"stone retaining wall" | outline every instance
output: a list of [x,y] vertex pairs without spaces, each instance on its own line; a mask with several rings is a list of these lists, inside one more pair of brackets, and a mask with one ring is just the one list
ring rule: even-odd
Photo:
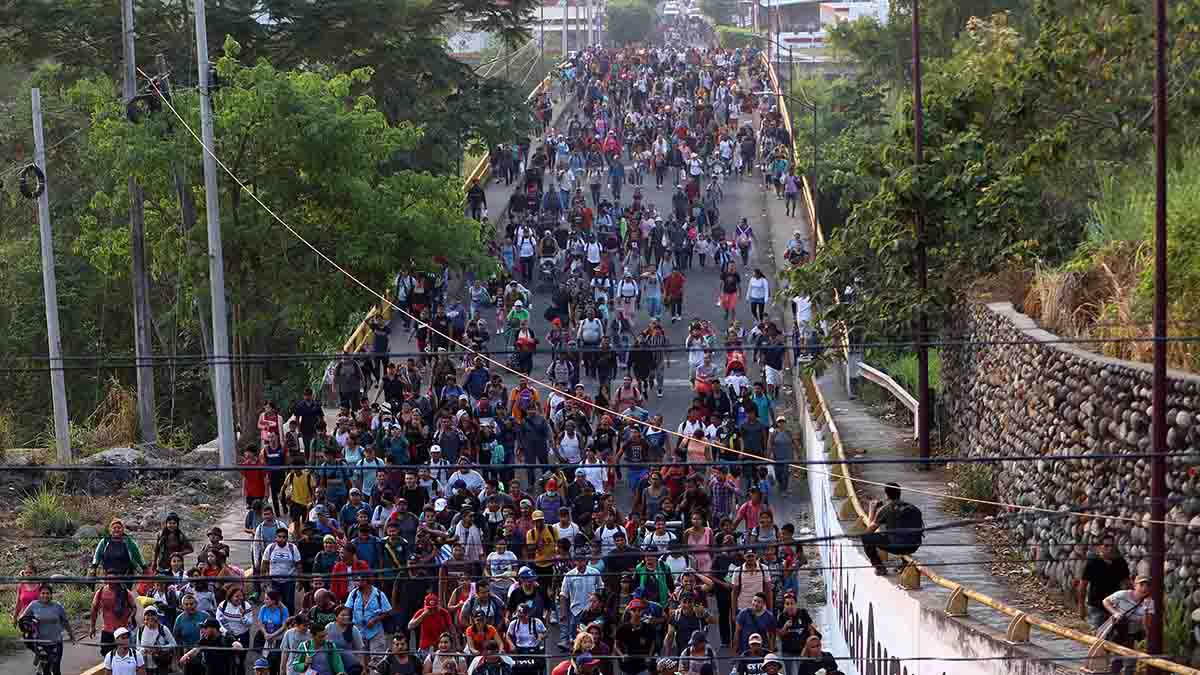
[[[1146,458],[1050,461],[1056,456],[1140,454],[1151,452],[1150,419],[1152,372],[1149,365],[1104,357],[1067,344],[1002,344],[1019,340],[1057,340],[1007,302],[972,307],[954,332],[966,340],[999,343],[949,347],[942,351],[942,375],[950,445],[971,456],[1039,456],[1045,460],[1002,463],[996,485],[1000,501],[1054,510],[1095,510],[1099,517],[1061,517],[1034,512],[1006,520],[1019,539],[1030,547],[1031,557],[1048,559],[1037,564],[1038,572],[1066,590],[1079,575],[1090,544],[1106,533],[1114,535],[1130,566],[1145,571],[1148,567],[1150,462]],[[1186,603],[1189,613],[1200,605],[1200,377],[1170,370],[1167,419],[1169,456],[1167,484],[1170,496],[1166,587],[1169,599]],[[1103,516],[1134,518],[1133,522]]]

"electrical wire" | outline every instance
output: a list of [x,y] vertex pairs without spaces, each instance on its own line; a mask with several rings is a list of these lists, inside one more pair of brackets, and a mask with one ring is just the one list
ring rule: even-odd
[[[607,468],[657,471],[656,467],[685,466],[682,462],[664,461],[637,463],[603,461],[597,464],[528,463],[518,462],[499,464],[464,462],[442,465],[388,465],[360,468],[351,465],[299,464],[273,466],[240,464],[232,467],[204,464],[155,465],[59,464],[0,465],[6,471],[28,471],[74,473],[85,472],[127,472],[150,473],[202,472],[228,473],[247,471],[266,473],[288,473],[307,469],[314,472],[339,470],[354,474],[376,471],[402,471],[413,474],[422,469],[437,471],[451,471],[463,468],[484,471],[543,469],[553,472],[575,467],[592,466]],[[995,456],[953,456],[926,458],[889,458],[861,457],[842,459],[762,459],[715,461],[686,461],[687,467],[789,467],[799,469],[814,466],[897,464],[904,465],[933,466],[945,464],[1054,461],[1131,461],[1154,458],[1159,454],[1143,453]],[[1167,457],[1187,457],[1193,453],[1185,451],[1162,453]],[[1183,501],[1184,496],[1175,496],[1168,501]]]
[[[361,352],[253,353],[227,357],[230,363],[246,360],[259,362],[265,360],[279,361],[298,360],[302,361],[375,358],[386,356],[390,358],[438,356],[444,353],[437,351],[391,351],[387,352]],[[1007,340],[955,340],[925,341],[930,346],[945,348],[969,348],[985,346],[1020,346],[1066,344],[1096,344],[1156,341],[1153,337],[1123,337],[1119,338],[1059,338],[1051,340],[1031,339]],[[530,351],[506,350],[476,350],[464,344],[462,349],[443,352],[448,356],[473,356],[504,355],[517,353],[550,354],[556,352],[582,353],[633,352],[643,351],[667,353],[690,351],[686,346],[678,345],[609,348],[578,346],[574,348],[541,348]],[[179,354],[175,355],[150,355],[142,357],[141,361],[158,362],[174,362],[213,363],[211,356],[207,361],[202,354]],[[911,339],[881,342],[850,342],[845,344],[856,351],[874,348],[882,349],[911,347],[917,343]],[[63,355],[60,359],[68,361],[103,362],[88,369],[108,366],[111,360],[111,367],[135,367],[124,362],[112,361],[112,355]],[[721,345],[705,347],[703,351],[717,353],[739,351],[753,353],[773,345],[746,345]],[[48,354],[24,354],[20,355],[0,355],[0,359],[43,361],[51,360]],[[832,347],[824,344],[798,348],[791,342],[778,346],[803,352],[820,349],[828,352]],[[1163,338],[1167,342],[1200,342],[1200,335],[1180,335]],[[796,334],[780,333],[786,341],[796,339]],[[136,359],[131,354],[121,358]],[[447,340],[458,342],[447,336]]]
[[[831,656],[835,661],[859,663],[930,662],[1008,662],[1049,663],[1073,662],[1086,663],[1089,658],[1077,656],[1010,655],[959,657],[923,656],[901,657],[897,656],[877,657],[847,655],[843,656]],[[558,654],[544,651],[536,654],[500,652],[501,657],[571,660],[573,656],[569,651]],[[390,651],[339,648],[337,653],[382,657],[391,655]],[[0,638],[0,644],[58,644],[53,641],[17,638]],[[746,661],[761,661],[767,656],[766,652],[760,656],[732,655],[717,658],[734,663]],[[781,661],[788,662],[822,661],[825,657],[808,657],[796,655],[775,654]],[[1120,656],[1121,661],[1131,662],[1150,659],[1171,659],[1171,655],[1159,655],[1143,654],[1139,656]],[[217,652],[228,651],[245,652],[262,650],[227,646],[204,646],[201,650]],[[440,656],[473,659],[481,655],[475,652],[437,651]],[[71,643],[78,646],[111,647],[112,643],[103,643],[92,640],[76,640]],[[613,654],[593,654],[592,659],[619,661],[628,659],[628,656]],[[419,652],[410,650],[407,654],[419,668],[420,665]],[[651,666],[658,657],[654,654],[649,654],[644,657]],[[197,648],[196,644],[184,647],[184,651]],[[680,657],[674,654],[670,659],[678,661]],[[696,656],[696,660],[704,660],[708,657]]]
[[[248,195],[265,210],[293,236],[345,277],[375,297],[381,302],[421,325],[428,326],[430,331],[468,351],[473,351],[469,346],[425,323],[359,279],[310,242],[264,202],[218,157],[213,149],[208,147],[162,92],[155,81],[139,68],[142,77],[148,79],[155,92],[194,139],[237,184]],[[910,488],[911,492],[957,501],[985,504],[1003,508],[1048,513],[1072,513],[1083,516],[1089,515],[1082,512],[1066,511],[979,499]],[[674,431],[653,425],[611,409],[599,408],[611,416],[658,431],[662,431],[718,450],[754,457],[754,455],[699,439],[688,439]],[[545,390],[555,392],[566,399],[582,403],[588,403],[570,393],[558,389],[552,385],[528,376],[501,362],[482,354],[477,355],[502,370],[523,377]],[[847,479],[866,485],[887,487],[882,483],[847,475]],[[1139,518],[1107,515],[1107,519],[1128,522],[1147,523]],[[834,474],[800,466],[803,470],[816,472],[835,479]],[[1169,521],[1162,520],[1152,524],[1170,525]]]

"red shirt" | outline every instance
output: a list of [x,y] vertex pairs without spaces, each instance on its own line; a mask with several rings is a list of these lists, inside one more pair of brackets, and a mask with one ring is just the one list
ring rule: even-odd
[[369,566],[365,561],[356,559],[352,567],[340,560],[336,562],[332,570],[332,576],[330,580],[328,588],[339,600],[344,603],[348,597],[350,580],[348,573],[364,571],[369,571]]
[[446,609],[439,607],[434,608],[424,608],[428,611],[419,626],[419,649],[431,649],[436,648],[440,635],[451,630],[453,626],[452,617]]
[[[267,496],[267,483],[266,472],[261,470],[242,470],[241,473],[243,481],[243,492],[246,497],[261,498]],[[240,466],[262,466],[256,461],[242,462]]]

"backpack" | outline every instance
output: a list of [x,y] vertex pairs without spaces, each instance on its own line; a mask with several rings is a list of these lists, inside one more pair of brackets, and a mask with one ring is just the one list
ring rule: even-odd
[[924,538],[923,530],[925,526],[922,514],[919,508],[909,503],[899,500],[895,505],[889,529],[897,531],[892,535],[896,544],[912,546],[919,546]]

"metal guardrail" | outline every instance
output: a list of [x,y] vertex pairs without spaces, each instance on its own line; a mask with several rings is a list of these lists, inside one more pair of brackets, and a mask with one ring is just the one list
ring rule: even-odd
[[[909,556],[901,556],[917,574],[901,575],[901,584],[909,590],[919,589],[919,579],[923,577],[952,593],[948,601],[946,611],[951,616],[965,616],[967,598],[1013,618],[1007,629],[1007,638],[1013,642],[1028,642],[1030,628],[1034,627],[1056,636],[1089,646],[1086,671],[1110,673],[1106,654],[1135,658],[1141,663],[1178,675],[1200,675],[1200,670],[1140,652],[1024,612],[936,573]],[[838,514],[845,519],[853,519],[864,525],[868,522],[867,513],[857,493],[840,435],[831,411],[816,381],[809,377],[808,382],[814,395],[832,452],[832,457],[841,463],[830,465],[831,479],[838,481],[833,494],[845,498],[849,508]]]
[[[936,573],[909,556],[902,556],[916,574],[901,575],[901,583],[911,590],[917,588],[921,577],[952,592],[947,607],[947,615],[964,615],[968,599],[1012,617],[1007,630],[1007,638],[1013,642],[1027,642],[1031,626],[1050,634],[1086,645],[1089,649],[1085,671],[1109,673],[1108,654],[1130,657],[1149,666],[1178,675],[1200,675],[1200,670],[1140,652],[1024,612]],[[839,432],[831,411],[815,379],[808,378],[833,450],[833,457],[842,463],[831,465],[831,479],[838,481],[834,494],[844,498],[849,508],[842,514],[846,519],[853,518],[864,525],[869,521],[850,472]],[[879,385],[891,394],[914,415],[914,438],[916,433],[918,402],[912,395],[887,374],[865,363],[859,363],[858,368],[863,377]],[[814,251],[826,243],[819,224],[810,186],[806,176],[802,181],[803,202],[813,234]],[[764,57],[773,89],[779,93],[778,81],[771,64]],[[843,330],[842,346],[843,355],[849,363],[849,338]],[[781,96],[781,112],[788,118]],[[835,301],[841,301],[835,288]],[[790,119],[787,126],[790,134]]]

